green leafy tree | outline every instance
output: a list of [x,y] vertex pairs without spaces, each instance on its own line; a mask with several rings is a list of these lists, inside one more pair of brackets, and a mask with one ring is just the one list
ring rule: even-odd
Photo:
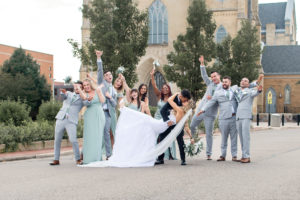
[[234,39],[229,36],[224,39],[223,42],[217,45],[217,61],[214,65],[213,70],[217,71],[222,75],[229,75],[232,79],[232,85],[239,84],[243,77],[247,77],[251,81],[255,80],[258,76],[258,72],[261,67],[259,63],[261,54],[261,48],[260,43],[257,36],[258,34],[256,27],[252,26],[250,20],[246,20],[242,22],[242,26],[237,35]]
[[3,66],[1,67],[0,80],[0,99],[6,99],[9,97],[12,99],[16,100],[20,97],[21,100],[26,100],[26,102],[31,108],[31,117],[35,118],[37,114],[39,107],[43,100],[49,100],[51,95],[50,90],[50,86],[48,85],[44,76],[40,75],[40,66],[33,59],[29,54],[26,55],[25,51],[21,48],[17,48],[14,52],[10,59],[4,62]]
[[102,58],[104,62],[104,70],[110,70],[116,77],[116,71],[119,66],[124,66],[126,70],[125,70],[124,75],[131,86],[137,81],[136,66],[138,64],[140,57],[144,55],[147,46],[148,34],[148,16],[146,12],[139,11],[133,0],[95,0],[89,5],[84,5],[82,10],[83,16],[89,20],[90,24],[90,42],[81,47],[78,43],[71,39],[67,40],[73,45],[73,52],[75,56],[78,56],[85,65],[94,66],[96,65],[96,61],[95,50],[103,50],[104,52]]
[[216,26],[212,18],[212,13],[206,9],[205,1],[201,0],[193,0],[188,10],[188,15],[187,20],[188,24],[185,35],[178,35],[177,40],[173,42],[174,51],[167,55],[169,64],[163,67],[166,74],[166,78],[170,81],[174,82],[181,88],[185,88],[189,90],[195,100],[198,100],[204,92],[205,88],[201,76],[199,58],[201,54],[205,57],[206,61],[210,61],[215,55],[215,50],[214,33]]

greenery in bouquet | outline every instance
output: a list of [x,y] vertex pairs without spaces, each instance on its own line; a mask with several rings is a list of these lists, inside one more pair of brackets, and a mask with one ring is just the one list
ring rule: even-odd
[[193,144],[189,141],[185,146],[184,150],[187,155],[191,157],[196,155],[200,153],[203,149],[203,143],[201,139],[202,138],[197,137],[195,139],[194,137],[194,142]]

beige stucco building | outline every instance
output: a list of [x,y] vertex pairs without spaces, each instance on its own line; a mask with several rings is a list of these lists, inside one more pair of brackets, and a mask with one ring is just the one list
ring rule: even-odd
[[[153,66],[153,62],[157,59],[161,66],[157,68],[158,71],[155,75],[159,87],[164,80],[162,66],[168,63],[167,56],[173,49],[173,41],[176,40],[178,35],[185,32],[187,25],[186,19],[189,5],[193,1],[189,0],[135,0],[140,10],[147,10],[149,14],[149,24],[150,28],[148,45],[145,56],[142,57],[137,67],[138,81],[136,87],[141,83],[145,83],[149,85],[150,95],[150,104],[155,105],[154,98],[152,102],[152,94],[150,80],[150,72]],[[241,26],[241,21],[245,19],[251,19],[254,25],[256,25],[260,32],[260,23],[258,13],[258,0],[206,0],[207,8],[213,12],[213,19],[215,20],[217,27],[215,33],[216,42],[220,42],[228,33],[231,37],[235,37]],[[83,19],[82,32],[82,43],[89,41],[89,20]],[[85,78],[85,75],[88,68],[87,66],[82,66],[80,72],[81,79]],[[179,90],[178,89],[175,84],[171,83],[170,84],[173,91]],[[84,0],[83,3],[88,4],[91,0]],[[258,34],[259,39],[260,41],[260,34]]]

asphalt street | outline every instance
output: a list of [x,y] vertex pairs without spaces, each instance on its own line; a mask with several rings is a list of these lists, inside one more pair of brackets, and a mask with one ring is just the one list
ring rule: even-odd
[[76,166],[72,156],[61,156],[61,166],[48,166],[52,158],[35,159],[0,163],[0,200],[18,199],[22,200],[65,199],[171,199],[236,200],[252,199],[259,200],[295,200],[300,199],[300,128],[289,129],[258,131],[251,134],[251,164],[232,163],[229,149],[226,162],[216,162],[220,152],[220,136],[214,136],[213,161],[205,161],[205,153],[195,157],[187,159],[187,166],[180,166],[180,161],[166,161],[164,165],[147,168],[81,168]]

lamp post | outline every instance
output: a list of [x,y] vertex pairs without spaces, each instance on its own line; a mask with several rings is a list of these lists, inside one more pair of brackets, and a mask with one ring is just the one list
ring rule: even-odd
[[52,78],[52,97],[54,102],[55,98],[55,87],[54,89],[55,85],[54,82],[55,84],[55,80],[56,79]]

